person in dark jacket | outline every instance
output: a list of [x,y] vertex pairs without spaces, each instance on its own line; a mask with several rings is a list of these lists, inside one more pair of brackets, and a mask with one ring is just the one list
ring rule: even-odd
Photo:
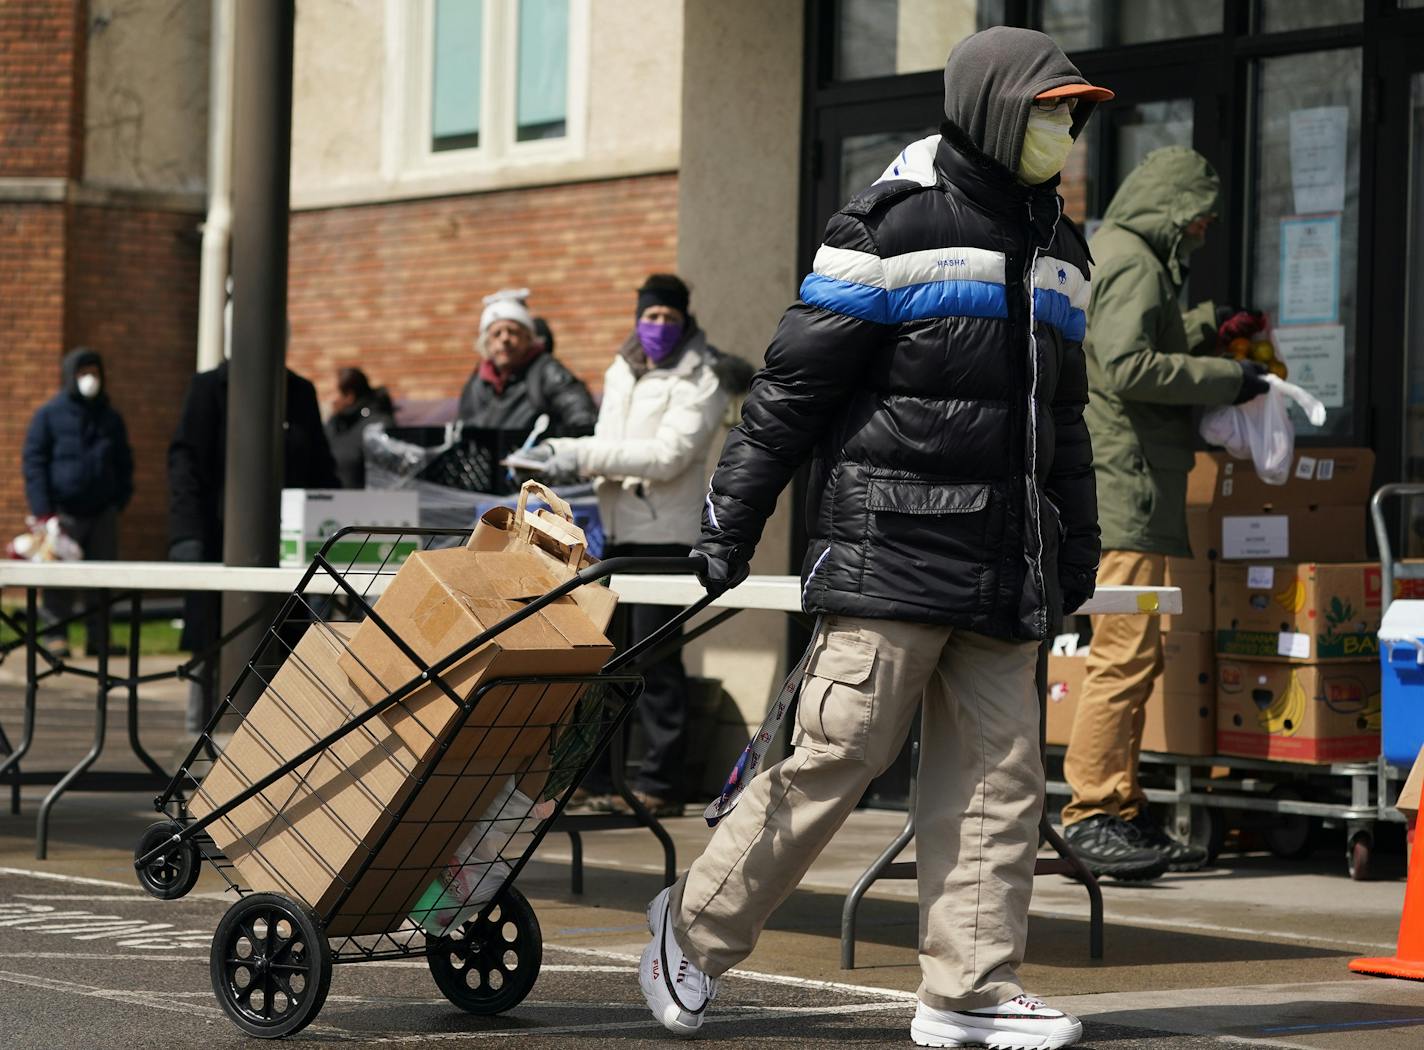
[[338,373],[338,394],[332,405],[333,413],[326,423],[325,428],[341,487],[351,489],[365,488],[365,457],[362,437],[366,428],[377,423],[389,427],[394,423],[394,410],[391,399],[385,388],[372,388],[364,372],[358,368],[344,367]]
[[[112,560],[118,555],[118,516],[133,496],[133,459],[124,421],[105,392],[103,358],[94,350],[82,346],[69,352],[62,361],[60,392],[36,410],[27,431],[22,457],[26,496],[31,513],[40,520],[58,516],[62,530],[80,546],[86,560]],[[43,592],[46,619],[63,619],[72,614],[74,592],[57,588]],[[97,617],[88,622],[88,646],[92,651],[99,627]],[[58,656],[68,651],[63,640],[53,647]],[[96,598],[90,595],[85,603],[92,606]]]
[[831,220],[799,299],[785,314],[709,485],[697,546],[709,591],[740,583],[780,492],[809,458],[808,548],[802,574],[804,608],[820,616],[800,688],[793,756],[753,777],[686,876],[648,906],[653,938],[642,958],[639,984],[656,1018],[676,1033],[698,1028],[721,975],[748,955],[770,914],[789,894],[877,775],[897,757],[914,714],[924,705],[917,819],[922,983],[911,1035],[922,1046],[1066,1047],[1082,1033],[1077,1020],[1024,994],[1019,980],[1044,792],[1035,673],[1040,640],[1091,594],[1099,547],[1091,448],[1083,414],[1088,388],[1082,346],[1090,260],[1080,232],[1062,214],[1056,176],[1104,89],[1090,86],[1047,35],[999,27],[966,38],[948,57],[942,134],[914,143]]
[[[179,423],[168,450],[169,512],[169,560],[185,562],[222,562],[229,363],[225,361],[216,368],[193,376],[184,399]],[[287,368],[286,373],[283,487],[340,488],[340,482],[321,421],[315,389],[310,381]],[[197,592],[186,597],[183,648],[199,655],[214,645],[221,634],[221,595]],[[201,731],[207,719],[208,698],[195,681],[190,689],[187,726],[190,731]]]
[[535,335],[535,322],[523,300],[526,290],[501,292],[486,298],[477,347],[483,359],[462,390],[457,417],[467,426],[528,432],[540,415],[547,414],[551,420],[545,437],[575,437],[593,434],[598,412],[586,386],[548,352]]

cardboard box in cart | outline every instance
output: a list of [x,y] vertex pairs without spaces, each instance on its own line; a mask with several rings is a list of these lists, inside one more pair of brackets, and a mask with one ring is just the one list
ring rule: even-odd
[[1282,486],[1271,486],[1260,479],[1249,461],[1235,460],[1224,452],[1199,452],[1188,482],[1187,504],[1209,510],[1212,548],[1224,560],[1356,561],[1366,558],[1366,507],[1371,491],[1374,457],[1372,450],[1356,448],[1323,449],[1297,449],[1290,479]]
[[1380,668],[1376,662],[1300,665],[1218,658],[1217,743],[1220,754],[1254,758],[1316,763],[1374,759],[1380,753]]
[[[1257,660],[1307,663],[1378,659],[1378,634],[1382,613],[1382,579],[1378,562],[1350,563],[1222,563],[1217,566],[1216,587],[1217,648],[1219,654]],[[1413,593],[1424,586],[1424,581],[1398,580],[1396,596]]]
[[[419,521],[418,495],[414,491],[371,490],[283,489],[281,502],[280,565],[287,567],[305,567],[331,535],[346,526],[397,527],[416,527]],[[393,568],[420,546],[417,538],[379,537],[355,534],[340,542],[329,552],[328,559],[334,567],[343,569],[349,565],[385,565]]]

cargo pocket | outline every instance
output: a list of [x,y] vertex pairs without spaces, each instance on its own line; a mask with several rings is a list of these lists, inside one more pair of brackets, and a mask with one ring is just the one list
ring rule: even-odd
[[797,729],[793,742],[795,746],[854,760],[864,759],[874,704],[872,673],[876,654],[874,645],[853,632],[831,631],[813,655],[800,691],[797,712]]

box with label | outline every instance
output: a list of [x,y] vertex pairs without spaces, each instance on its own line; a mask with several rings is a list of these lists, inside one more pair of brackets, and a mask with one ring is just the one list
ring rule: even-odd
[[1364,506],[1370,498],[1375,460],[1373,450],[1363,448],[1296,448],[1290,480],[1283,485],[1269,485],[1258,477],[1250,460],[1237,460],[1224,451],[1197,452],[1195,465],[1188,479],[1187,504],[1231,512],[1251,513],[1262,507]]
[[[281,501],[280,541],[281,545],[280,565],[288,567],[305,567],[334,533],[347,526],[388,527],[413,527],[419,524],[418,494],[414,491],[396,490],[357,490],[283,489]],[[355,533],[337,543],[327,554],[328,561],[338,569],[354,566],[381,566],[395,568],[420,545],[417,537],[374,536]]]
[[1141,750],[1188,755],[1208,755],[1214,753],[1216,722],[1215,677],[1214,673],[1215,657],[1211,635],[1207,633],[1173,631],[1162,636],[1164,661],[1162,673],[1157,677],[1146,707]]
[[1380,677],[1377,663],[1306,664],[1298,665],[1236,660],[1219,656],[1217,670],[1217,748],[1220,754],[1252,758],[1317,763],[1372,759],[1378,756],[1380,743]]
[[1366,511],[1374,465],[1374,454],[1370,449],[1334,448],[1329,449],[1297,449],[1291,477],[1284,485],[1272,486],[1261,480],[1248,460],[1235,460],[1224,452],[1200,452],[1188,480],[1188,504],[1209,511],[1212,547],[1222,560],[1354,561],[1366,558]]
[[[1376,563],[1221,563],[1216,568],[1216,637],[1218,654],[1258,660],[1306,663],[1376,659],[1378,654],[1378,631],[1382,615],[1380,566]],[[1416,586],[1419,581],[1399,581]]]

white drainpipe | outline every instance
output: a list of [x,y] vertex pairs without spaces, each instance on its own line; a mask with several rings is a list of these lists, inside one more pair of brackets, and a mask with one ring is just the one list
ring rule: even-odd
[[205,371],[217,367],[224,359],[224,310],[226,302],[232,217],[231,194],[231,153],[234,50],[234,0],[211,0],[211,50],[208,159],[208,211],[203,225],[198,328],[197,371]]

